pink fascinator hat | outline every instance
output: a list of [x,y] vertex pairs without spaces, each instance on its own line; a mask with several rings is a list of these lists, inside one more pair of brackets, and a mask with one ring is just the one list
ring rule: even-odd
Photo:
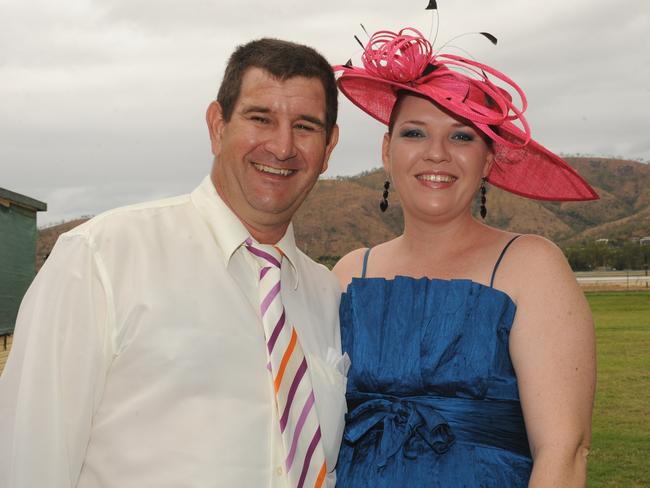
[[[417,29],[405,28],[398,32],[380,31],[371,36],[361,56],[362,67],[353,66],[351,61],[333,69],[340,74],[337,82],[340,90],[350,101],[374,118],[387,125],[399,91],[411,92],[427,98],[446,110],[470,122],[491,139],[495,157],[488,179],[491,184],[518,195],[540,200],[576,201],[597,199],[598,195],[581,176],[562,159],[532,139],[530,128],[523,114],[527,106],[525,94],[519,86],[504,74],[482,63],[455,55],[435,53],[431,44]],[[495,44],[497,39],[489,33],[481,33]],[[513,102],[512,92],[520,99],[520,107]]]

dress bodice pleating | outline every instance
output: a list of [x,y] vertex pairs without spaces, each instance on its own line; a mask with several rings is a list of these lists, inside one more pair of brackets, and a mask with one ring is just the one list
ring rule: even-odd
[[380,278],[354,278],[342,298],[340,312],[343,348],[352,360],[347,389],[348,412],[344,437],[337,468],[339,487],[389,487],[412,486],[441,487],[527,487],[532,465],[519,399],[516,377],[510,358],[508,344],[516,309],[514,302],[502,291],[468,280],[444,280],[398,276],[391,280]]

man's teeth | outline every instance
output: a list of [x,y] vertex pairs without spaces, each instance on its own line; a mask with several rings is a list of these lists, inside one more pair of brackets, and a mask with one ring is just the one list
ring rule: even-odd
[[449,175],[425,174],[427,175],[419,175],[417,178],[422,180],[434,182],[445,183],[450,183],[456,180],[457,178],[453,176]]
[[260,171],[272,174],[287,176],[293,173],[295,171],[293,170],[276,168],[255,163],[253,163],[256,169]]

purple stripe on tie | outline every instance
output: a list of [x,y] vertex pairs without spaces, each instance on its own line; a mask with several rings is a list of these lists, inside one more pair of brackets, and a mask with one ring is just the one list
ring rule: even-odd
[[303,488],[304,483],[311,460],[314,451],[321,437],[321,431],[319,426],[308,448],[306,453],[304,462],[300,477],[296,488]]
[[273,301],[280,291],[280,282],[277,282],[264,299],[261,303],[260,308],[262,318],[266,312],[272,301]]
[[270,355],[274,348],[274,346],[284,325],[285,321],[285,312],[283,308],[282,314],[271,335],[267,343],[267,348]]
[[288,393],[285,408],[282,417],[280,421],[281,432],[283,433],[286,427],[291,406],[294,397],[299,384],[307,369],[306,359],[303,357],[302,363],[298,369],[291,385]]
[[308,415],[311,409],[314,404],[315,400],[313,390],[309,396],[304,406],[297,423],[293,436],[291,447],[285,463],[287,472],[290,470],[293,462],[298,441],[302,429]]
[[258,279],[262,280],[263,278],[271,268],[270,266],[266,266],[268,267],[263,267],[260,271],[260,278]]
[[258,249],[251,245],[247,245],[247,249],[253,254],[266,260],[270,263],[279,268],[280,268],[280,262],[272,255],[260,249]]

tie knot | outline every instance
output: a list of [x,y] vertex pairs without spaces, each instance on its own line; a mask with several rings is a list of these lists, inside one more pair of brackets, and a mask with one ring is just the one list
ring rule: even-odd
[[272,267],[281,268],[282,256],[281,252],[277,247],[270,245],[255,243],[250,237],[245,242],[245,247],[256,259],[260,265],[261,268]]

